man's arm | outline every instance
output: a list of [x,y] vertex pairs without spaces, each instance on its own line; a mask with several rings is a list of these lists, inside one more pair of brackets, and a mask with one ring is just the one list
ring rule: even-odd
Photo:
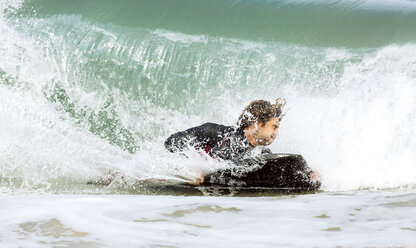
[[202,124],[204,125],[191,128],[181,132],[178,132],[170,136],[165,142],[165,147],[171,152],[180,152],[186,150],[191,146],[196,148],[200,148],[205,145],[213,146],[213,142],[218,136],[217,130],[216,128],[217,124],[209,123]]
[[190,131],[189,133],[187,129],[186,131],[178,132],[172,135],[166,140],[164,144],[167,150],[171,152],[178,152],[186,150],[190,144],[190,140],[196,139],[195,135],[191,132]]

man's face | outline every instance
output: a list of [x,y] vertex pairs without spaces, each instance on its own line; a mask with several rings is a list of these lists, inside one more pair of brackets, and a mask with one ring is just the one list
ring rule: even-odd
[[274,141],[278,134],[278,130],[280,123],[278,118],[274,117],[267,122],[263,125],[261,124],[263,123],[258,123],[257,131],[255,132],[254,136],[256,140],[258,145],[270,145]]

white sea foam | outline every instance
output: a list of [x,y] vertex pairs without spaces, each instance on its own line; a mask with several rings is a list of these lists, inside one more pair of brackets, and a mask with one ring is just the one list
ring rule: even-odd
[[206,44],[208,41],[208,37],[203,35],[191,35],[177,32],[173,32],[166,30],[160,29],[155,30],[151,33],[167,39],[174,42],[191,43],[199,42],[204,43]]
[[1,196],[0,217],[1,247],[36,247],[41,243],[48,247],[63,244],[70,246],[95,247],[107,246],[116,247],[149,247],[153,246],[202,247],[211,246],[214,242],[220,246],[233,247],[334,247],[338,246],[357,247],[412,247],[416,244],[414,239],[415,227],[414,222],[416,214],[414,192],[355,192],[357,193],[306,195],[283,197],[261,198],[194,197],[150,196],[80,196],[76,195],[52,196]]
[[[384,188],[397,187],[416,184],[415,178],[416,172],[415,166],[416,158],[412,151],[416,149],[416,134],[414,130],[416,123],[415,109],[416,103],[414,96],[416,92],[415,76],[416,46],[412,45],[399,46],[393,45],[365,55],[360,63],[347,65],[339,82],[337,95],[323,96],[310,96],[300,95],[291,90],[288,95],[288,101],[291,109],[282,122],[281,136],[275,147],[282,151],[287,150],[302,153],[312,166],[320,170],[324,177],[324,189],[331,189]],[[342,56],[342,52],[336,56]]]

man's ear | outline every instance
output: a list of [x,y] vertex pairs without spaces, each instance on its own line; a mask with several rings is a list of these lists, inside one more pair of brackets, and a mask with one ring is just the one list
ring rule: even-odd
[[266,124],[260,121],[257,121],[256,124],[256,129],[258,129],[260,127],[264,127],[265,125]]

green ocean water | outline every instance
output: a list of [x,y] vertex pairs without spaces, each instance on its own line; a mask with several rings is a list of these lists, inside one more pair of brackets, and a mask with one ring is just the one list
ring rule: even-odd
[[414,3],[408,2],[351,0],[347,1],[305,1],[297,0],[275,1],[254,0],[256,1],[184,0],[166,1],[162,0],[152,1],[148,0],[140,1],[130,0],[115,4],[113,1],[80,1],[57,1],[52,4],[48,1],[31,1],[24,4],[18,13],[25,16],[48,17],[59,15],[80,15],[83,20],[96,24],[108,25],[112,24],[132,30],[138,27],[146,28],[151,30],[162,29],[189,34],[232,38],[245,40],[281,42],[302,44],[310,46],[351,47],[357,48],[368,47],[378,47],[393,43],[401,43],[414,42],[416,30],[414,23],[416,19]]

